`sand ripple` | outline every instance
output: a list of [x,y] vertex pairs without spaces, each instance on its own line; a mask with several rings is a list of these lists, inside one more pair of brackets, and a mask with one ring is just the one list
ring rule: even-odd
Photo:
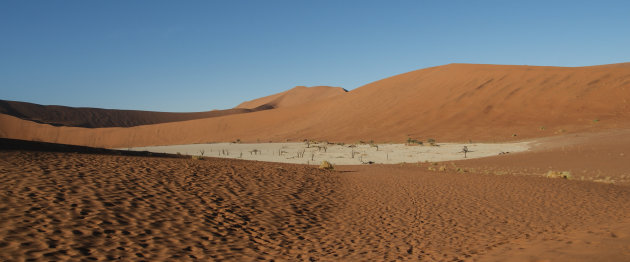
[[[322,171],[306,166],[222,159],[192,160],[188,159],[33,152],[1,151],[0,156],[0,261],[42,260],[221,260],[242,261],[265,260],[370,260],[451,261],[486,258],[487,254],[500,250],[502,254],[532,241],[547,241],[571,243],[573,232],[588,230],[602,224],[629,222],[630,188],[626,187],[580,181],[556,180],[530,176],[507,176],[429,172],[426,167],[414,165],[396,166],[347,166],[335,172]],[[625,236],[623,232],[612,232],[616,236]]]

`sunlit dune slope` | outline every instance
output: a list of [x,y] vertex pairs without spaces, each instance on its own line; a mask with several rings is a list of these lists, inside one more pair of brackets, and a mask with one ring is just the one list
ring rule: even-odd
[[344,95],[347,91],[340,87],[318,86],[312,87],[298,86],[289,90],[279,93],[245,102],[240,104],[235,108],[244,108],[248,109],[255,108],[262,106],[267,106],[275,108],[295,106],[302,105],[306,103],[314,102],[340,95]]
[[547,136],[559,133],[579,132],[628,127],[630,123],[630,63],[573,68],[528,66],[452,64],[413,71],[374,82],[341,95],[337,95],[311,103],[244,114],[128,128],[110,128],[94,129],[55,127],[28,122],[5,115],[0,116],[0,136],[13,138],[105,147],[123,147],[170,144],[202,143],[217,141],[276,141],[313,139],[351,142],[373,140],[380,142],[400,142],[410,137],[421,139],[434,138],[440,141],[502,141]]

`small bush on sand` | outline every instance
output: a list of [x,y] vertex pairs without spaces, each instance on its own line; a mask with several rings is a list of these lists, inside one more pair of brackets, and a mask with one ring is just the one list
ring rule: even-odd
[[330,162],[326,161],[322,161],[321,166],[320,164],[319,169],[328,170],[333,170],[334,168],[332,164]]
[[191,160],[203,160],[203,156],[194,155],[190,157],[193,159]]
[[415,139],[409,138],[408,137],[406,145],[407,144],[408,145],[413,145],[415,144],[419,145],[423,145],[423,141],[422,141]]
[[570,172],[568,171],[551,171],[551,170],[546,173],[546,177],[549,178],[558,178],[571,179],[572,177]]

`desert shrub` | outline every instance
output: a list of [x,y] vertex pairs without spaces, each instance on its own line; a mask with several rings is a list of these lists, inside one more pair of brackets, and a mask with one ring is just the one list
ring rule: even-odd
[[321,166],[320,164],[319,169],[329,170],[333,170],[334,168],[334,167],[330,162],[326,161],[322,161]]
[[423,141],[418,140],[416,139],[408,138],[407,141],[407,145],[417,144],[419,145],[423,145]]
[[557,178],[572,179],[571,172],[567,171],[551,171],[551,170],[546,173],[546,177],[549,178]]

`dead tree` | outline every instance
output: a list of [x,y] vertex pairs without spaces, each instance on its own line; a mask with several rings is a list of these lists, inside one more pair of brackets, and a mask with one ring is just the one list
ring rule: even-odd
[[467,146],[463,146],[463,148],[461,152],[459,153],[464,153],[465,157],[466,159],[467,157],[467,153],[470,152],[470,151]]

